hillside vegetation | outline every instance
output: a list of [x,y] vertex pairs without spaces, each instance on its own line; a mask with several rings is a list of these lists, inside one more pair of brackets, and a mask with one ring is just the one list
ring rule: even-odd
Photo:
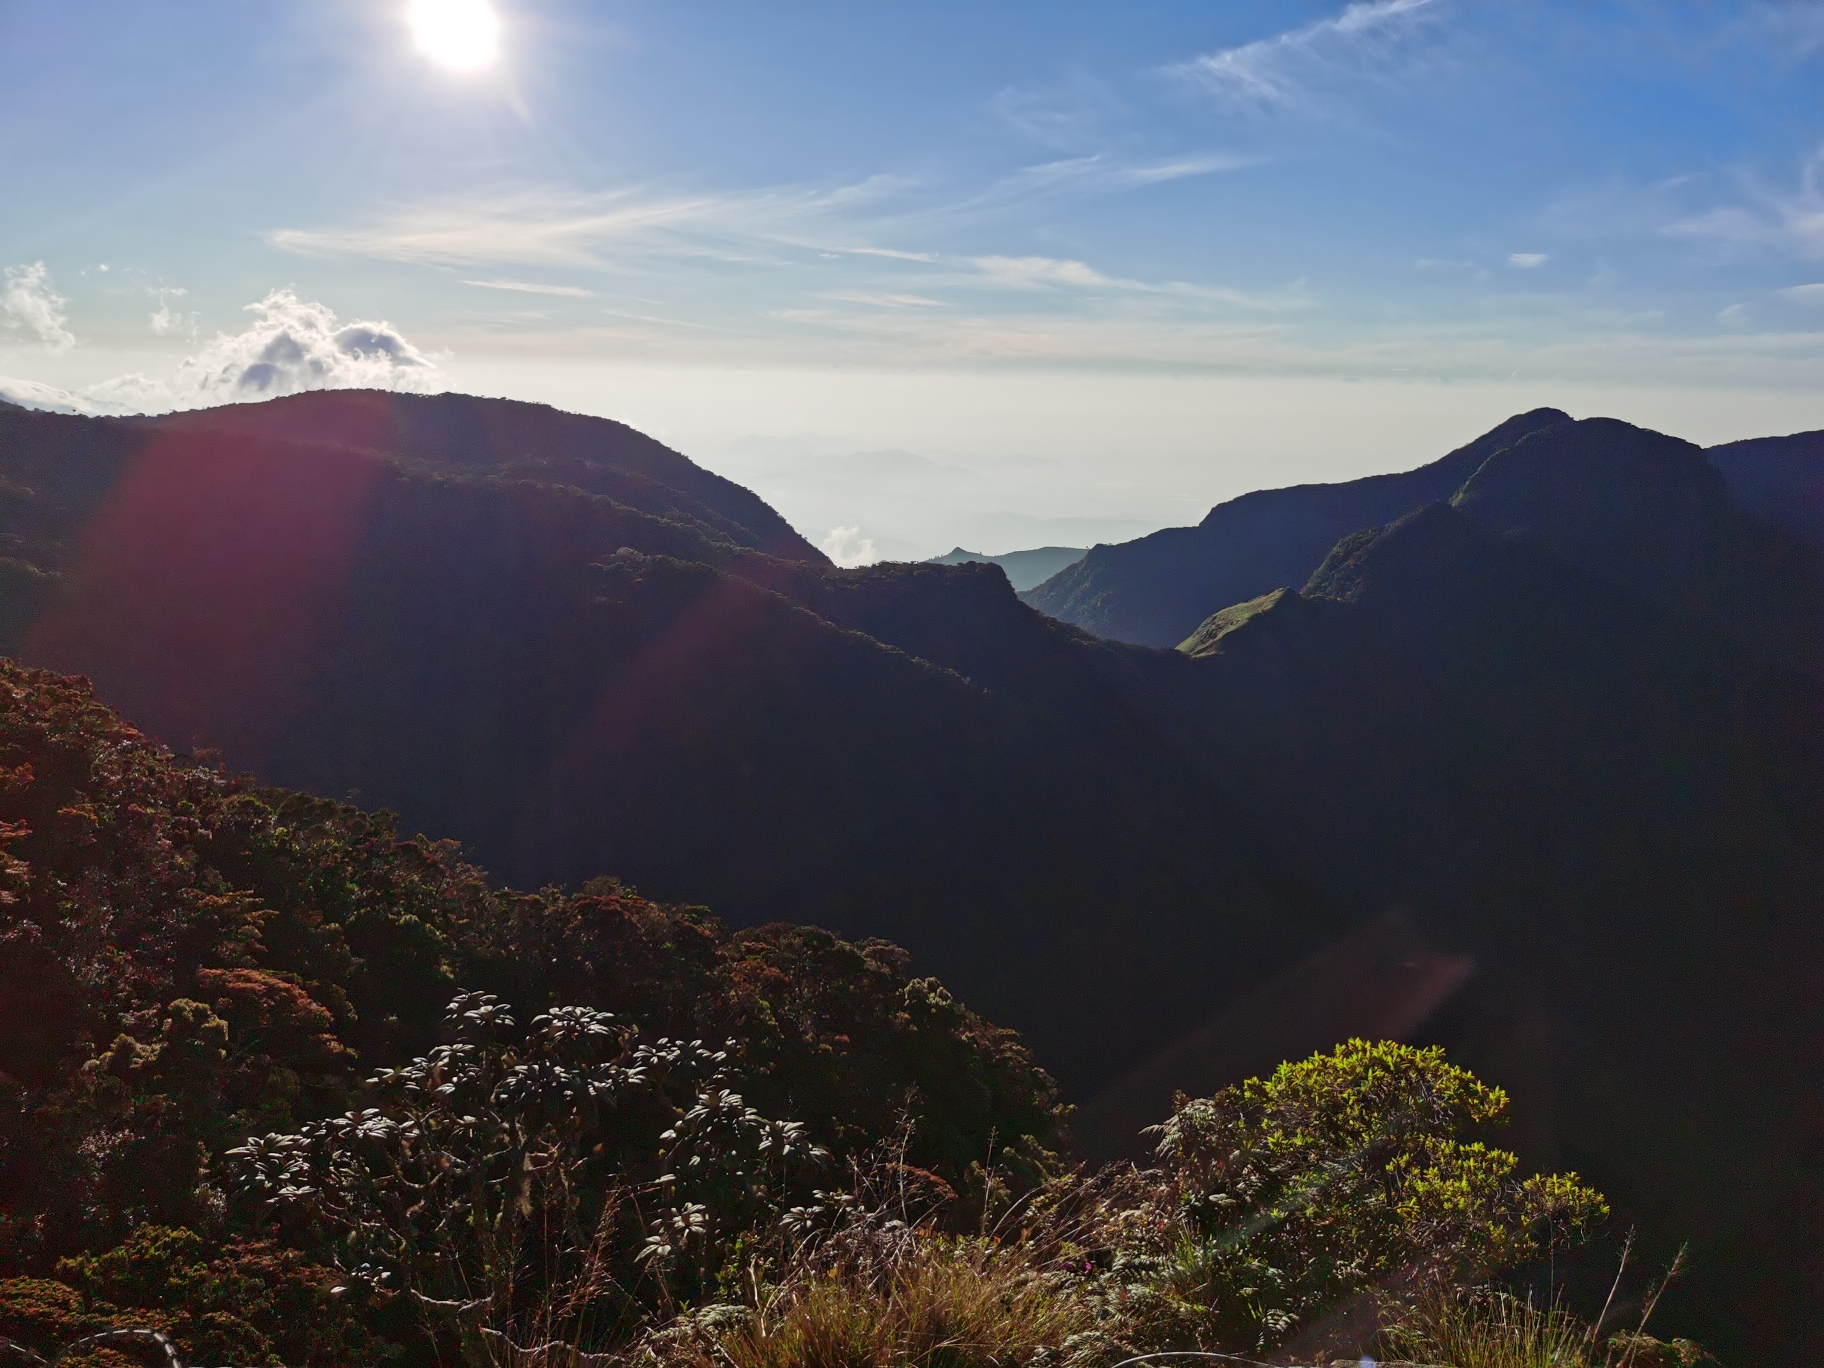
[[[30,491],[5,528],[26,561],[12,649],[28,662],[82,674],[149,733],[178,745],[208,745],[263,780],[398,811],[409,829],[457,839],[492,874],[516,886],[575,885],[609,871],[662,899],[709,904],[737,925],[791,919],[895,941],[996,1020],[1014,1021],[1075,1088],[1092,1088],[1202,1019],[1210,1003],[1324,943],[1333,930],[1330,908],[1263,856],[1242,814],[1224,808],[1094,662],[1111,648],[1022,609],[996,566],[900,566],[850,572],[735,545],[690,522],[568,484],[469,473],[359,446],[294,441],[296,434],[372,426],[374,395],[327,393],[130,424],[0,410],[0,472]],[[541,429],[502,422],[490,440],[501,453],[537,452]],[[406,413],[473,400],[409,400]]]
[[[264,781],[398,809],[404,830],[454,836],[508,885],[570,887],[616,873],[664,904],[710,903],[736,927],[807,921],[855,942],[884,936],[991,1019],[1015,1028],[1083,1112],[1096,1153],[1134,1153],[1130,1131],[1171,1111],[1174,1087],[1203,1096],[1359,1034],[1436,1042],[1512,1096],[1510,1143],[1525,1168],[1583,1172],[1661,1264],[1689,1239],[1691,1266],[1660,1312],[1730,1359],[1786,1363],[1824,1351],[1810,1306],[1823,1269],[1824,1183],[1808,1101],[1819,1090],[1824,957],[1815,910],[1821,859],[1819,554],[1774,510],[1803,483],[1803,442],[1765,460],[1755,508],[1731,494],[1729,465],[1679,440],[1611,421],[1528,413],[1413,475],[1285,494],[1299,516],[1215,543],[1178,578],[1238,586],[1158,648],[1101,640],[1025,607],[992,565],[832,568],[678,457],[612,426],[449,397],[409,402],[384,441],[388,396],[328,395],[128,425],[0,410],[10,647],[29,662],[80,672],[160,739],[213,746]],[[528,1023],[549,1004],[591,1006],[501,980],[443,986],[493,992]],[[542,924],[569,894],[524,903]]]
[[1423,1288],[1442,1295],[1587,1236],[1606,1208],[1572,1176],[1522,1176],[1512,1156],[1468,1138],[1503,1112],[1506,1099],[1430,1052],[1363,1042],[1177,1111],[1162,1128],[1157,1167],[1085,1180],[1060,1167],[1063,1108],[1025,1050],[926,979],[908,978],[902,951],[790,925],[732,933],[701,909],[661,907],[607,881],[574,895],[496,892],[448,846],[398,837],[386,817],[229,778],[204,760],[169,754],[98,703],[83,682],[0,664],[5,999],[0,1050],[0,1337],[41,1355],[110,1331],[164,1333],[181,1360],[293,1366],[462,1361],[479,1368],[576,1361],[825,1363],[817,1335],[849,1335],[842,1362],[924,1362],[958,1328],[971,1336],[940,1361],[1105,1364],[1135,1348],[1270,1348],[1323,1330],[1329,1314],[1372,1292],[1395,1322]]

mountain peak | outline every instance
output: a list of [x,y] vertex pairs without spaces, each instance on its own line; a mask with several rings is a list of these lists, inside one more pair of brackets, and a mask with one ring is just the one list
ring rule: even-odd
[[417,395],[375,390],[322,390],[248,403],[125,421],[130,430],[144,432],[218,432],[256,441],[286,440],[371,452],[471,475],[531,478],[547,484],[568,485],[652,511],[671,509],[698,520],[736,544],[786,559],[828,564],[828,560],[758,496],[626,424],[529,402],[458,394]]
[[1304,583],[1340,539],[1363,528],[1384,525],[1423,505],[1447,499],[1492,455],[1536,433],[1573,421],[1559,409],[1542,408],[1515,415],[1447,455],[1410,471],[1372,476],[1336,484],[1314,484],[1248,493],[1217,506],[1195,527],[1169,528],[1129,543],[1101,547],[1029,592],[1026,600],[1037,609],[1102,636],[1144,645],[1171,647],[1192,635],[1212,612],[1257,597],[1280,585]]
[[1714,545],[1734,510],[1722,477],[1697,445],[1614,419],[1594,418],[1553,426],[1531,434],[1489,457],[1452,500],[1454,506],[1476,523],[1500,535],[1528,537],[1559,558],[1613,581],[1644,587],[1677,585],[1696,573],[1708,547]]

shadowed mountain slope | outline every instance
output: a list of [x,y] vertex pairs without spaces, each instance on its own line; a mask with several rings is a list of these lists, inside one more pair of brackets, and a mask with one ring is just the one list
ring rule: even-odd
[[[134,426],[0,410],[0,583],[9,646],[33,662],[81,672],[160,737],[217,746],[262,777],[398,809],[412,827],[457,838],[519,885],[616,873],[655,896],[710,903],[739,923],[794,917],[857,935],[888,935],[993,1018],[1017,1028],[1078,1098],[1206,1086],[1249,1051],[1347,1029],[1338,1003],[1360,1003],[1362,1029],[1424,1030],[1458,1050],[1518,1098],[1513,1139],[1537,1163],[1577,1166],[1617,1199],[1657,1253],[1686,1235],[1699,1259],[1678,1314],[1737,1361],[1804,1362],[1823,1261],[1815,1116],[1823,1033],[1816,894],[1824,875],[1820,685],[1794,665],[1814,627],[1816,556],[1739,507],[1690,445],[1603,421],[1573,423],[1551,409],[1516,421],[1413,476],[1275,493],[1291,549],[1272,558],[1231,557],[1238,591],[1170,638],[1179,652],[1097,638],[1020,603],[998,567],[962,564],[837,569],[754,532],[759,516],[684,492],[634,500],[545,477],[562,459],[533,443],[508,470],[434,453],[266,433],[250,411]],[[1213,512],[1276,555],[1269,519]],[[1317,547],[1317,523],[1359,520]]]
[[1746,646],[1817,674],[1824,645],[1824,554],[1773,523],[1742,510],[1731,498],[1723,475],[1696,445],[1609,419],[1590,419],[1537,431],[1489,457],[1453,498],[1453,505],[1496,535],[1527,540],[1548,554],[1605,582],[1733,636]]
[[1021,597],[1043,612],[1109,639],[1165,647],[1181,643],[1211,613],[1282,586],[1302,584],[1339,539],[1363,528],[1383,524],[1425,504],[1450,497],[1488,456],[1533,431],[1570,420],[1556,409],[1539,409],[1510,419],[1469,444],[1420,469],[1351,481],[1253,492],[1216,506],[1196,528],[1168,528],[1126,544],[1096,546],[1082,559]]
[[[1427,1029],[1516,1094],[1517,1142],[1530,1161],[1575,1166],[1653,1233],[1674,1230],[1692,1238],[1697,1269],[1679,1310],[1704,1325],[1725,1361],[1810,1362],[1822,1346],[1805,1312],[1823,1274],[1824,1173],[1809,1102],[1824,1082],[1824,950],[1817,898],[1824,881],[1824,696],[1815,682],[1764,652],[1744,649],[1736,624],[1686,610],[1727,596],[1722,584],[1664,573],[1680,548],[1640,576],[1618,553],[1631,537],[1624,518],[1609,538],[1570,515],[1550,479],[1514,480],[1486,468],[1455,507],[1439,503],[1341,543],[1301,594],[1284,590],[1212,618],[1187,644],[1187,667],[1157,676],[1215,788],[1249,807],[1275,836],[1275,851],[1349,904],[1404,908],[1428,944],[1467,956],[1475,972]],[[1605,492],[1640,510],[1664,510],[1684,484],[1624,450],[1654,435],[1579,428],[1621,441]],[[1556,428],[1519,445],[1546,444],[1575,445]]]
[[1124,652],[1025,609],[994,566],[844,570],[744,547],[704,517],[525,476],[545,455],[533,445],[511,475],[362,446],[265,437],[267,416],[231,409],[222,423],[118,424],[0,411],[0,474],[28,492],[0,525],[21,566],[7,607],[21,658],[85,675],[154,734],[177,745],[209,745],[266,779],[395,809],[415,829],[460,839],[499,876],[524,887],[617,873],[658,897],[707,902],[740,924],[789,916],[901,939],[922,966],[1025,1029],[1074,1086],[1095,1086],[1253,982],[1321,944],[1336,924],[1326,905],[1262,860],[1242,816],[1220,805],[1146,716],[1103,678]]
[[774,556],[826,564],[827,558],[795,532],[776,511],[749,490],[706,470],[637,430],[612,420],[567,413],[544,405],[455,394],[421,396],[372,391],[320,391],[255,403],[129,421],[129,427],[160,433],[223,432],[256,439],[319,443],[424,463],[434,469],[473,476],[571,486],[661,518],[707,529],[712,536]]
[[1815,431],[1787,436],[1744,440],[1708,448],[1707,458],[1721,471],[1733,497],[1743,507],[1798,534],[1815,547],[1824,548],[1824,432]]

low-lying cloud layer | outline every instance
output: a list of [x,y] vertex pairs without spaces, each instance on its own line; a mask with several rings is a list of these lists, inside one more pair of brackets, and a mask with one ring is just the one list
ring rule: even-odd
[[[367,388],[422,392],[440,389],[441,377],[437,364],[388,323],[363,319],[343,324],[328,306],[300,299],[291,289],[278,289],[247,308],[255,322],[241,333],[220,333],[182,361],[168,380],[133,372],[74,392],[0,376],[0,398],[31,407],[94,415],[153,413],[270,398],[309,390]],[[16,314],[12,293],[17,279],[28,311],[54,299],[51,311],[20,315],[50,321],[42,325],[29,323],[43,338],[47,326],[74,345],[74,339],[62,328],[61,299],[51,292],[40,265],[8,269],[5,306],[9,323]]]

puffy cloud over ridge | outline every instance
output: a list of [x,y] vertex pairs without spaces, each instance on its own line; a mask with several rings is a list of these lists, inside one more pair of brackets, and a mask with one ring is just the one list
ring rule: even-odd
[[333,311],[321,303],[301,301],[291,289],[278,289],[248,308],[257,321],[242,334],[220,334],[180,365],[174,389],[177,395],[195,400],[189,407],[278,396],[306,390],[344,388],[423,389],[435,375],[436,365],[387,323],[366,321],[341,324]]
[[302,300],[291,289],[277,289],[246,309],[255,316],[252,325],[240,333],[220,333],[180,362],[171,380],[133,373],[74,391],[0,377],[0,398],[30,407],[93,415],[119,415],[199,408],[275,397],[309,390],[363,388],[424,392],[439,389],[442,377],[436,363],[387,322],[364,320],[342,323],[326,304]]

